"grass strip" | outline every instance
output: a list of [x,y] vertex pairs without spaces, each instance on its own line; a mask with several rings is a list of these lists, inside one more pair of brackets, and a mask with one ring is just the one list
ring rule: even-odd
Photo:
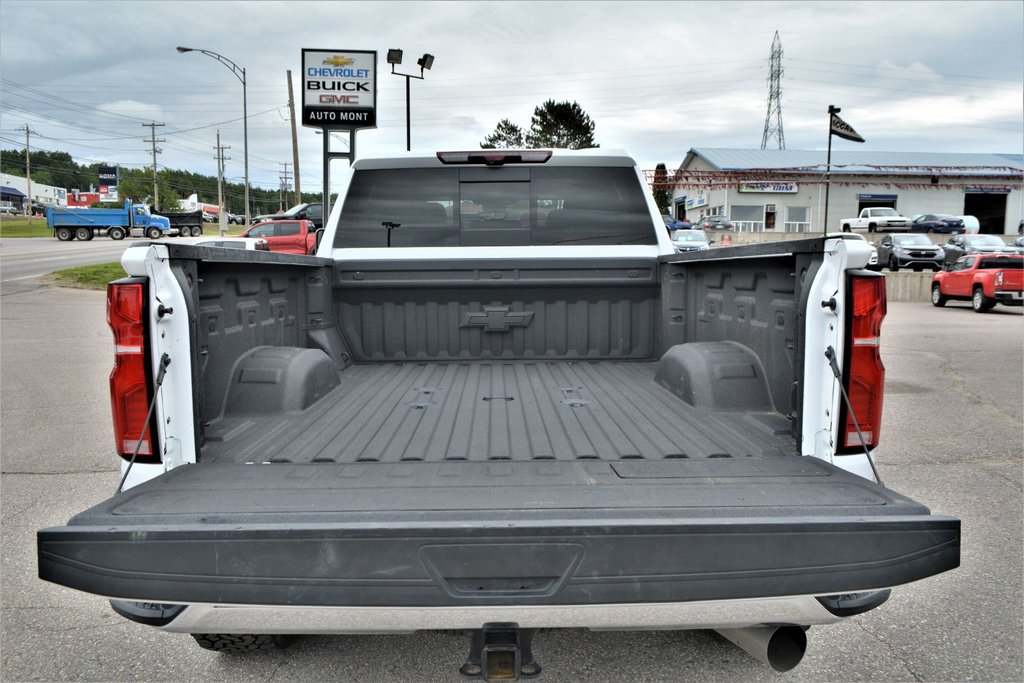
[[126,273],[120,263],[114,262],[77,267],[56,271],[45,277],[46,281],[56,286],[83,289],[105,290],[108,283],[114,280],[126,277]]

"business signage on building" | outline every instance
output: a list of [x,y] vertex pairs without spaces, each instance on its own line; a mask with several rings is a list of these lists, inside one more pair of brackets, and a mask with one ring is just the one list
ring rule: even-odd
[[702,207],[707,206],[709,202],[707,196],[701,196],[694,198],[688,198],[686,201],[686,208],[689,209]]
[[1012,190],[1012,188],[1008,186],[983,186],[978,185],[974,186],[964,186],[964,193],[975,194],[1009,194]]
[[119,169],[116,167],[99,167],[97,171],[100,199],[99,201],[110,202],[114,202],[118,201]]
[[799,193],[798,185],[794,183],[771,181],[759,182],[739,183],[738,187],[738,191],[742,193]]
[[302,125],[324,129],[346,129],[376,128],[377,62],[377,51],[331,50],[302,49]]
[[898,195],[894,194],[867,194],[861,193],[857,195],[859,200],[876,201],[895,201],[898,199]]

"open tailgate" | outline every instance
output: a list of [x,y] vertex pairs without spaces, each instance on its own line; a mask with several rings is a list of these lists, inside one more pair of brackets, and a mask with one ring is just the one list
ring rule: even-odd
[[293,464],[200,464],[184,466],[112,498],[74,517],[67,525],[38,531],[39,576],[45,580],[112,598],[149,601],[279,605],[407,606],[637,603],[845,593],[903,585],[959,566],[960,520],[932,515],[921,504],[813,458],[792,457],[646,461]]

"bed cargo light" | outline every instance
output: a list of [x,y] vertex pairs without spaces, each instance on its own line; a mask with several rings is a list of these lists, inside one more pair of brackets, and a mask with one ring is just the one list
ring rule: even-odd
[[154,446],[152,425],[146,421],[151,394],[147,375],[144,324],[146,311],[144,283],[137,281],[126,280],[108,284],[107,293],[107,321],[113,333],[115,346],[115,362],[110,378],[111,407],[117,452],[126,459],[130,458],[138,446],[138,462],[160,462]]
[[[879,442],[884,395],[885,369],[880,356],[880,328],[887,311],[885,277],[872,275],[851,275],[848,290],[848,312],[845,379],[851,410],[844,403],[840,412],[840,423],[842,430],[839,452],[853,452],[876,447]],[[858,425],[864,440],[863,445],[857,430]]]

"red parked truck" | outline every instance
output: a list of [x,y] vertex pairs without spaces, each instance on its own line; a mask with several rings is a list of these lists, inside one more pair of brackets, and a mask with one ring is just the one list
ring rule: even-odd
[[314,252],[316,245],[316,226],[311,220],[271,220],[253,226],[243,233],[243,237],[266,239],[270,251],[305,255]]
[[931,303],[937,307],[942,307],[950,300],[970,300],[975,311],[981,313],[988,311],[997,303],[1019,306],[1024,302],[1024,255],[1000,254],[974,254],[961,257],[946,269],[936,273],[932,280]]

